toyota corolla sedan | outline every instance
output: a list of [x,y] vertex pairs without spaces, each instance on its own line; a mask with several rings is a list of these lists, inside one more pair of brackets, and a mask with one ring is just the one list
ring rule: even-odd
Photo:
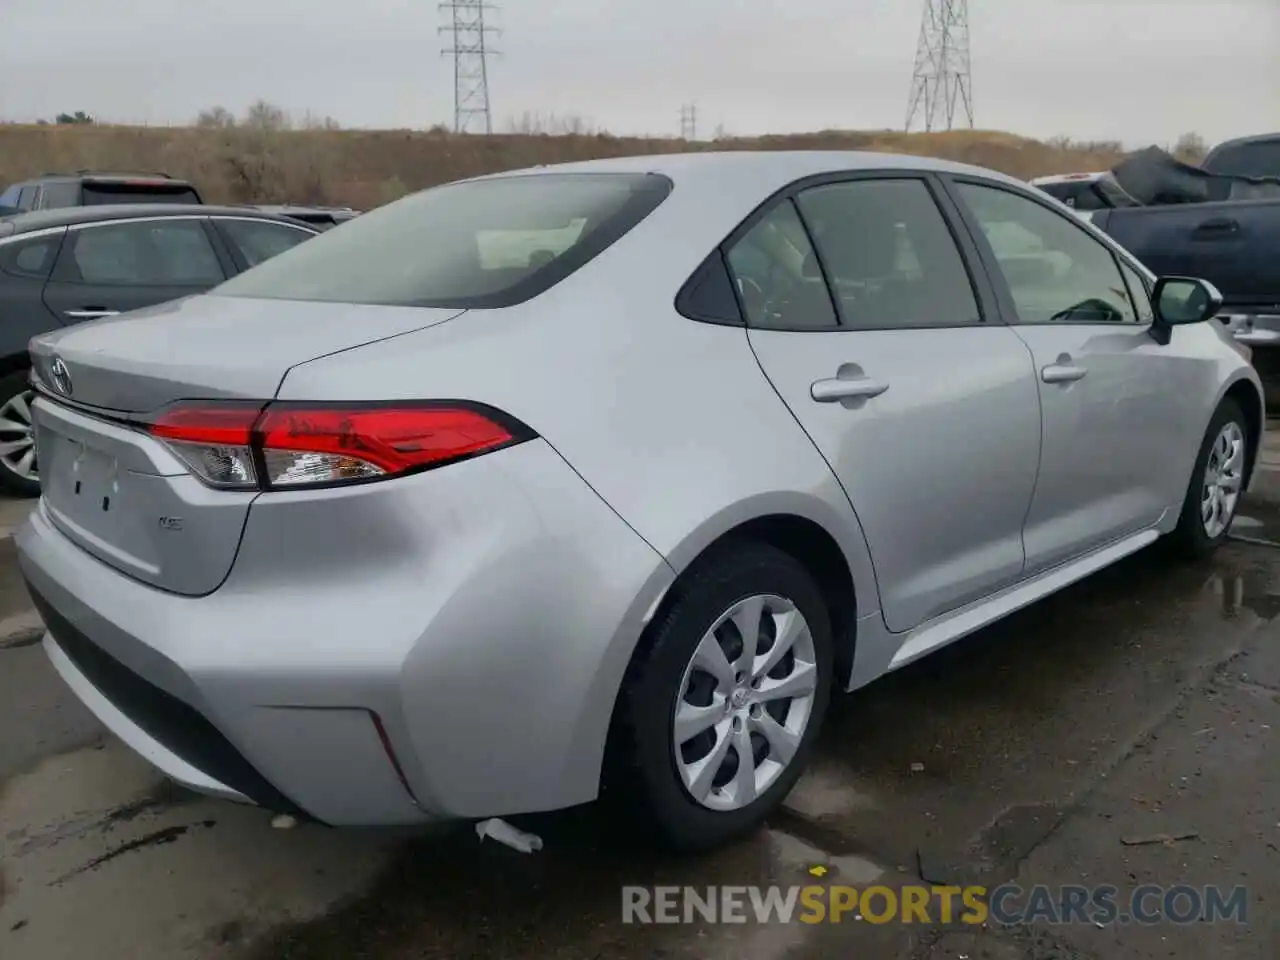
[[925,159],[833,152],[648,156],[541,168],[443,185],[370,212],[196,297],[37,337],[31,342],[43,498],[17,538],[22,572],[48,629],[43,646],[63,679],[108,728],[173,779],[202,792],[342,826],[510,816],[612,798],[669,843],[689,850],[721,844],[762,822],[801,776],[833,689],[849,692],[1161,539],[1202,558],[1222,542],[1254,465],[1263,419],[1262,390],[1245,354],[1211,318],[1221,297],[1197,279],[1154,277],[1115,243],[1036,189],[988,170]]

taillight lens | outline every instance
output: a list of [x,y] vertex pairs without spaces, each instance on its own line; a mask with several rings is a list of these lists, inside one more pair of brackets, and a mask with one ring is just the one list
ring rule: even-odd
[[287,402],[262,404],[186,403],[167,409],[148,426],[151,433],[162,440],[205,484],[224,489],[291,489],[352,483],[403,475],[461,460],[529,439],[534,434],[526,426],[487,406],[460,402],[372,404],[310,404]]

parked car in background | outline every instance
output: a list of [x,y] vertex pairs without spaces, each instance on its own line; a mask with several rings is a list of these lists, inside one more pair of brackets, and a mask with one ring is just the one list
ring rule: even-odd
[[1197,276],[1211,281],[1223,294],[1225,303],[1219,319],[1239,341],[1253,347],[1253,361],[1267,389],[1269,407],[1280,407],[1280,134],[1232,140],[1213,149],[1199,169],[1153,153],[1127,161],[1136,167],[1132,182],[1160,200],[1149,205],[1093,211],[1091,220],[1157,273]]
[[1029,181],[1032,185],[1080,213],[1117,207],[1136,206],[1137,202],[1124,191],[1109,172],[1063,174],[1039,177]]
[[358,216],[360,212],[348,207],[319,207],[288,205],[257,205],[255,209],[301,221],[324,231]]
[[1025,183],[980,168],[915,157],[833,152],[655,155],[552,166],[443,185],[376,209],[210,291],[116,320],[36,336],[31,345],[45,495],[15,538],[22,575],[48,629],[44,649],[71,690],[132,748],[189,788],[343,826],[511,816],[609,798],[668,844],[703,850],[754,829],[782,801],[804,769],[832,690],[854,690],[1160,540],[1205,558],[1224,541],[1262,438],[1262,390],[1242,351],[1211,318],[1221,299],[1208,283],[1155,276],[1108,237]]
[[128,203],[157,203],[198,204],[204,201],[192,183],[161,173],[119,173],[82,170],[71,173],[49,173],[13,184],[0,193],[0,205],[27,211],[96,205],[110,205]]
[[38,467],[31,429],[28,342],[36,333],[108,316],[200,292],[317,234],[317,230],[300,222],[249,209],[198,205],[126,205],[67,208],[21,214],[0,220],[0,488],[12,494],[35,496],[39,491]]

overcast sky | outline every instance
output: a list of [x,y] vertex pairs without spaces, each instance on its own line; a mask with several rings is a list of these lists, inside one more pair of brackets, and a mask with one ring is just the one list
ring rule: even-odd
[[[679,134],[681,104],[696,102],[699,132],[708,136],[719,124],[731,135],[810,130],[899,128],[904,122],[922,0],[504,0],[489,20],[503,30],[490,72],[490,94],[496,130],[528,111],[578,116],[618,133]],[[0,0],[0,119],[30,120],[76,109],[118,122],[186,122],[204,107],[221,104],[237,113],[259,96],[299,113],[308,109],[352,127],[423,127],[453,119],[451,62],[439,55],[437,0]],[[1037,136],[1120,139],[1131,145],[1170,141],[1191,129],[1213,142],[1235,135],[1280,130],[1280,0],[970,0],[976,125]]]

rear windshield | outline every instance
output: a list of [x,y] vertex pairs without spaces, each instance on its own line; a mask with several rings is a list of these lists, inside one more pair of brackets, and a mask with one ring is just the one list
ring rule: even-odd
[[139,184],[118,184],[84,183],[82,190],[82,205],[95,205],[133,203],[162,203],[193,204],[200,203],[200,199],[196,191],[188,186],[167,187],[163,185]]
[[329,231],[257,266],[215,288],[214,293],[229,296],[392,305],[480,308],[509,306],[537,296],[594,258],[651,213],[672,190],[669,179],[654,174],[567,173],[514,176],[448,184],[412,195],[347,221],[341,230]]
[[1257,178],[1280,178],[1280,139],[1249,142],[1234,146],[1226,146],[1213,151],[1203,166],[1213,174]]

